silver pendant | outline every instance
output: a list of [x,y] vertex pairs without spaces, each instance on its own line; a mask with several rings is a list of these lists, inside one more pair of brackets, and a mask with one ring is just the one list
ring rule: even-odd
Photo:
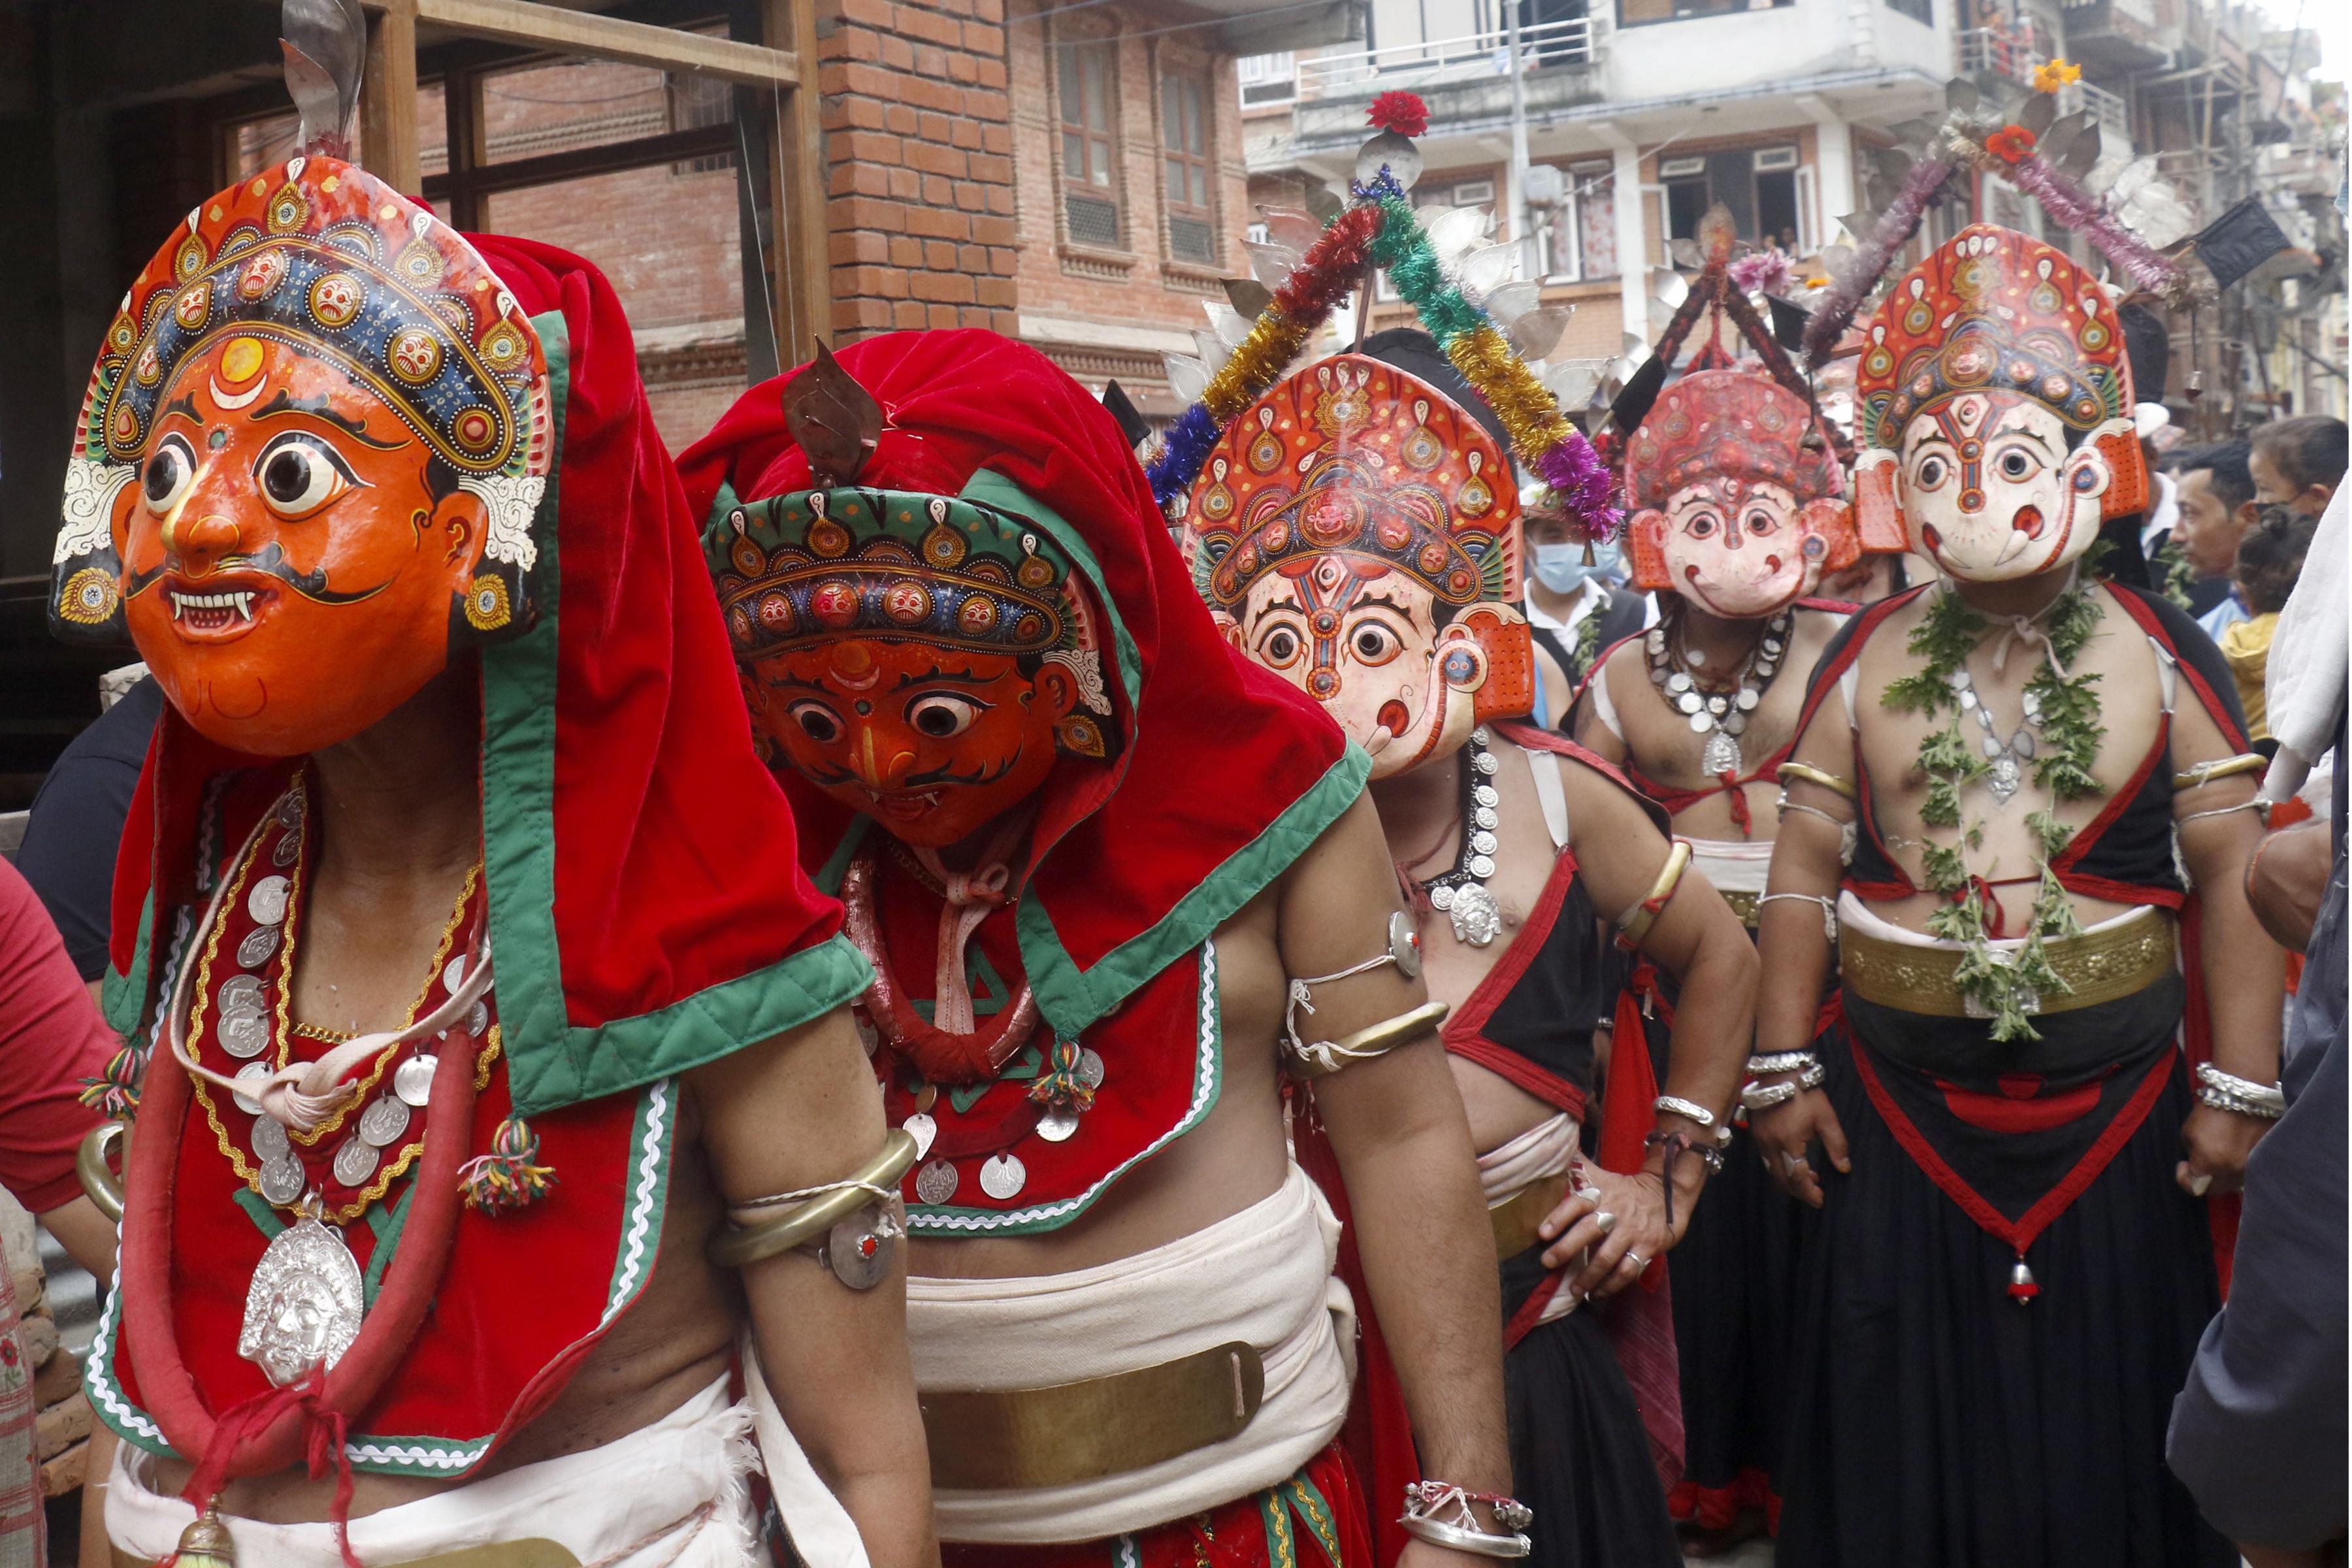
[[960,1185],[960,1174],[955,1166],[944,1158],[922,1165],[916,1177],[916,1193],[919,1203],[931,1205],[944,1205],[954,1197]]
[[1492,831],[1499,826],[1499,813],[1490,806],[1475,806],[1473,813],[1473,820],[1478,828]]
[[319,1368],[332,1369],[357,1340],[364,1310],[361,1269],[338,1234],[306,1216],[278,1234],[264,1253],[249,1286],[237,1353],[258,1365],[277,1387],[293,1384]]
[[275,952],[281,932],[280,927],[275,923],[259,927],[248,932],[240,942],[236,954],[239,964],[246,969],[257,969]]
[[291,1154],[290,1142],[285,1127],[273,1117],[262,1114],[256,1122],[252,1137],[253,1151],[267,1164],[287,1158]]
[[1402,976],[1408,981],[1418,978],[1422,971],[1422,957],[1417,928],[1410,916],[1404,910],[1395,910],[1390,917],[1388,931],[1388,950]]
[[1018,1157],[1008,1152],[1001,1152],[992,1156],[982,1164],[980,1181],[983,1193],[996,1201],[1008,1201],[1016,1196],[1025,1184],[1026,1174],[1025,1166]]
[[412,1107],[422,1108],[428,1103],[434,1079],[438,1068],[437,1056],[421,1052],[403,1061],[395,1070],[394,1077],[394,1091],[400,1100]]
[[412,1114],[410,1107],[395,1096],[385,1096],[372,1102],[359,1119],[359,1136],[367,1143],[380,1149],[394,1143],[407,1129]]
[[467,1014],[465,1023],[465,1029],[467,1035],[478,1040],[486,1037],[489,1025],[489,1011],[486,1002],[478,999]]
[[1492,856],[1498,847],[1498,839],[1495,833],[1482,829],[1472,832],[1470,839],[1471,847],[1475,855]]
[[302,1197],[308,1184],[303,1163],[289,1153],[265,1163],[258,1175],[258,1187],[261,1195],[273,1205],[283,1206],[290,1205]]
[[1995,758],[1988,778],[1988,786],[1997,800],[2004,804],[2016,794],[2021,784],[2021,771],[2016,758],[2004,755]]
[[1715,727],[1715,718],[1703,710],[1690,712],[1688,722],[1693,733],[1705,734]]
[[[1073,1075],[1080,1086],[1091,1091],[1099,1089],[1105,1079],[1104,1064],[1098,1054],[1090,1047],[1082,1047]],[[1400,912],[1391,921],[1403,918]]]
[[908,1115],[901,1124],[901,1128],[916,1143],[916,1159],[920,1160],[927,1154],[937,1136],[937,1122],[933,1117],[925,1112],[915,1112]]
[[289,829],[299,830],[305,818],[307,803],[304,793],[298,785],[282,797],[275,811],[281,824]]
[[1499,805],[1499,793],[1492,786],[1482,783],[1474,786],[1473,793],[1474,805],[1479,807],[1492,808]]
[[1478,773],[1491,776],[1498,771],[1499,762],[1489,752],[1482,752],[1476,753],[1473,760],[1473,764]]
[[892,1265],[899,1227],[893,1213],[878,1203],[835,1225],[824,1243],[824,1263],[844,1285],[857,1290],[870,1289],[887,1276]]
[[273,875],[256,881],[247,893],[247,907],[249,916],[260,926],[274,926],[283,921],[287,910],[289,884],[287,877]]
[[290,867],[299,856],[300,845],[299,838],[290,833],[280,837],[272,853],[273,865],[281,869]]
[[359,1136],[354,1135],[344,1142],[336,1151],[331,1166],[335,1179],[344,1186],[356,1189],[363,1185],[375,1172],[380,1163],[380,1152]]
[[1698,713],[1705,705],[1705,700],[1697,691],[1685,689],[1675,700],[1675,706],[1682,712],[1687,715]]
[[1040,1118],[1035,1130],[1038,1136],[1050,1142],[1066,1142],[1078,1130],[1080,1116],[1075,1107],[1067,1104],[1055,1104],[1047,1108]]
[[1494,875],[1496,863],[1486,854],[1474,854],[1469,860],[1466,868],[1473,876],[1482,880]]
[[449,960],[443,973],[443,981],[448,994],[455,995],[461,987],[466,972],[467,957],[462,953]]
[[1433,908],[1441,912],[1451,912],[1454,900],[1454,889],[1449,885],[1441,884],[1430,886],[1427,891]]
[[257,1016],[262,1012],[261,984],[258,978],[251,974],[238,974],[225,982],[216,994],[217,1005],[224,1014],[251,1013]]
[[1757,688],[1744,685],[1737,694],[1735,700],[1737,708],[1744,711],[1752,711],[1760,704],[1761,695]]
[[224,1017],[220,1022],[218,1033],[223,1048],[231,1056],[242,1059],[250,1058],[261,1053],[269,1042],[269,1030],[260,1015],[241,1013]]
[[1708,736],[1703,750],[1701,771],[1711,778],[1717,778],[1726,773],[1737,774],[1743,771],[1744,761],[1739,742],[1730,734],[1719,731]]
[[[238,1071],[236,1077],[236,1081],[257,1085],[269,1077],[272,1070],[266,1063],[251,1062]],[[249,1115],[260,1116],[263,1109],[260,1101],[242,1090],[235,1090],[232,1097],[238,1109]]]
[[1482,947],[1490,944],[1500,932],[1502,923],[1499,906],[1493,894],[1482,885],[1471,882],[1456,889],[1448,913],[1456,940],[1469,945]]

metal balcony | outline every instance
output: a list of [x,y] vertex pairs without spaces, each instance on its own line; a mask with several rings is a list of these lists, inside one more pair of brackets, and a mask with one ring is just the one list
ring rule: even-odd
[[[1404,89],[1424,93],[1433,87],[1508,77],[1511,65],[1507,31],[1496,29],[1459,37],[1297,59],[1296,69],[1296,93],[1302,100]],[[1520,62],[1528,75],[1551,68],[1591,65],[1595,58],[1591,19],[1575,17],[1526,26],[1520,30]]]

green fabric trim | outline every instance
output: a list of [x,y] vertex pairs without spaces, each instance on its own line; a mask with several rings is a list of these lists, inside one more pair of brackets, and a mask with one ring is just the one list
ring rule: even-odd
[[1106,587],[1097,557],[1081,535],[1054,510],[1032,497],[1005,476],[985,468],[974,473],[961,494],[1030,520],[1049,534],[1091,582],[1096,600],[1114,632],[1115,667],[1126,694],[1130,713],[1139,707],[1143,677],[1139,653]]
[[417,1185],[412,1179],[397,1205],[387,1211],[381,1204],[373,1205],[365,1215],[374,1237],[374,1244],[363,1279],[363,1305],[372,1309],[377,1299],[383,1276],[397,1250]]
[[118,973],[110,967],[101,983],[101,1011],[109,1026],[126,1038],[141,1026],[154,916],[154,900],[152,888],[142,903],[133,953],[127,973]]
[[[543,583],[553,585],[539,624],[521,637],[483,649],[483,831],[492,942],[499,961],[499,1008],[514,1114],[527,1116],[646,1086],[799,1026],[851,1000],[871,984],[871,969],[845,937],[835,938],[655,1011],[591,1027],[571,1026],[562,992],[562,961],[554,918],[555,841],[553,806],[561,584],[559,528],[561,463],[551,476],[533,528]],[[552,435],[561,452],[569,398],[569,341],[560,311],[533,318],[546,354],[552,401]]]
[[719,533],[721,521],[727,514],[742,504],[730,480],[722,479],[698,536],[698,541],[707,546],[709,540]]
[[872,819],[860,813],[853,816],[839,842],[813,879],[819,891],[829,897],[837,897],[847,868],[873,823]]
[[84,1368],[82,1387],[98,1416],[123,1440],[147,1451],[165,1457],[178,1457],[154,1421],[125,1397],[113,1369],[118,1354],[122,1284],[119,1273],[115,1284],[105,1295],[101,1314]]
[[1025,973],[1043,1015],[1062,1038],[1074,1038],[1188,950],[1201,944],[1223,922],[1291,866],[1360,796],[1370,773],[1370,756],[1350,742],[1325,774],[1254,839],[1228,858],[1154,925],[1107,953],[1091,970],[1081,971],[1065,948],[1033,883],[1024,891],[1015,915]]
[[[273,1206],[249,1187],[242,1187],[233,1194],[233,1200],[251,1219],[265,1238],[272,1240],[288,1227],[288,1222],[281,1217]],[[373,1300],[372,1289],[367,1299]]]

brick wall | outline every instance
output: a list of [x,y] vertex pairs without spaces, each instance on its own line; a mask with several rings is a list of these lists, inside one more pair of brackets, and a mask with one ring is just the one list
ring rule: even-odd
[[816,28],[817,82],[824,136],[835,342],[889,330],[966,326],[1016,331],[1014,178],[1002,0],[821,0]]

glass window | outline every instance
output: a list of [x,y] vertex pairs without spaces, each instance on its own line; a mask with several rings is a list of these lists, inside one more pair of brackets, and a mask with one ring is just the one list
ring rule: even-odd
[[1115,177],[1113,93],[1117,83],[1111,44],[1100,42],[1074,42],[1056,45],[1055,57],[1067,236],[1077,243],[1114,247],[1121,244],[1121,226]]

